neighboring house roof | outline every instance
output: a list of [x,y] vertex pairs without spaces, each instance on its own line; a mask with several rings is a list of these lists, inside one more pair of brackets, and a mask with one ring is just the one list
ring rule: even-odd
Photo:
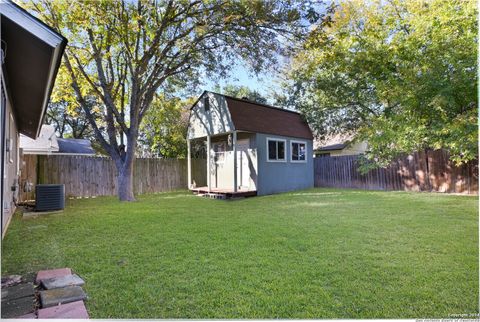
[[7,91],[11,102],[19,132],[34,139],[39,135],[46,109],[65,47],[67,43],[67,39],[17,5],[9,0],[4,0],[0,2],[2,53],[2,73],[5,79]]
[[[348,145],[355,137],[355,135],[350,133],[344,133],[342,134],[329,135],[322,140],[318,139],[314,140],[314,145],[313,143],[314,150],[320,150],[326,147],[342,145],[344,146],[337,149],[342,149],[348,146]],[[333,150],[335,149],[331,149],[329,150]]]
[[237,98],[226,95],[205,91],[193,105],[192,108],[196,106],[199,101],[208,93],[224,97],[231,120],[230,120],[235,130],[252,132],[285,136],[308,139],[313,139],[312,133],[307,123],[300,113],[293,111],[267,105],[244,99]]
[[55,134],[55,130],[53,126],[49,125],[43,125],[39,135],[35,140],[22,134],[20,136],[19,146],[23,151],[24,154],[48,154],[60,151],[59,150],[59,146]]
[[345,149],[343,148],[347,147],[347,144],[334,144],[332,145],[324,146],[317,149],[319,151],[325,151],[340,150]]
[[95,152],[91,146],[91,141],[84,139],[65,139],[56,137],[54,127],[50,125],[43,125],[39,136],[35,140],[21,134],[19,146],[23,151],[24,154],[35,154],[37,155],[54,154],[95,155]]
[[91,142],[86,139],[70,139],[58,138],[57,141],[58,141],[59,149],[58,154],[84,154],[93,155],[96,153],[91,146]]
[[366,142],[362,141],[355,140],[355,133],[343,133],[329,136],[322,140],[314,140],[314,151],[321,154],[330,152],[339,153],[343,155],[351,155],[362,154],[367,150],[368,146]]

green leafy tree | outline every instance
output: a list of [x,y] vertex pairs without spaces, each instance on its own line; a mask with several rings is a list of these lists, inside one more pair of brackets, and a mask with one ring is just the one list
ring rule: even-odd
[[222,94],[239,98],[246,98],[252,101],[263,104],[268,104],[268,99],[256,90],[251,90],[248,86],[240,85],[227,84],[227,85],[221,88],[218,84],[214,90]]
[[404,1],[396,0],[382,1],[341,1],[330,7],[330,14],[310,32],[308,40],[303,43],[303,49],[295,58],[289,73],[291,77],[289,98],[305,115],[319,137],[330,134],[352,132],[357,134],[357,140],[367,140],[370,148],[366,155],[367,159],[376,161],[375,165],[385,166],[399,154],[428,148],[449,150],[452,160],[458,164],[477,158],[478,153],[477,102],[477,12],[475,0],[452,1],[436,0],[426,1],[420,0]]
[[[292,41],[305,34],[306,28],[302,16],[315,19],[314,9],[304,2],[291,0],[247,1],[200,0],[186,1],[165,0],[161,1],[63,1],[39,0],[25,3],[29,10],[34,12],[44,21],[65,35],[69,40],[63,59],[63,64],[57,82],[64,96],[70,86],[70,94],[62,99],[76,102],[83,110],[98,140],[116,165],[118,176],[118,193],[120,200],[134,200],[133,189],[133,164],[137,147],[140,126],[156,94],[168,93],[169,88],[184,88],[199,82],[200,75],[225,76],[234,62],[243,62],[255,72],[274,65],[278,56],[290,53]],[[97,122],[86,101],[87,95],[94,95],[101,104],[102,125]]]
[[143,155],[166,158],[185,158],[187,154],[187,149],[186,138],[191,105],[195,99],[190,99],[182,100],[178,97],[167,99],[163,96],[158,95],[154,100],[151,107],[142,122],[139,140],[141,150]]

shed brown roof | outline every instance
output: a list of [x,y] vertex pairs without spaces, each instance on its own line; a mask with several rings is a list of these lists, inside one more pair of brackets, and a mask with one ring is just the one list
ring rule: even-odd
[[226,99],[227,103],[235,129],[245,131],[294,137],[308,139],[313,139],[312,133],[308,125],[299,113],[270,106],[223,95]]

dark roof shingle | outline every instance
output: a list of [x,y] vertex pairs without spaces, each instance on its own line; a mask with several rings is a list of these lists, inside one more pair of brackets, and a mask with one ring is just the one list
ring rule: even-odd
[[313,139],[312,133],[308,125],[299,113],[249,101],[223,95],[227,101],[228,108],[230,112],[232,120],[236,130],[241,130],[245,131],[279,135],[307,139]]

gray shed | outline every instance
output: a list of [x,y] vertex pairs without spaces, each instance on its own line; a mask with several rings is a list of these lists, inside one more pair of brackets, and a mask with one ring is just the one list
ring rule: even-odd
[[[313,187],[313,137],[310,128],[299,113],[221,94],[205,91],[191,108],[187,138],[188,146],[188,188],[197,192],[224,194],[228,196],[241,195],[264,195]],[[207,185],[198,187],[196,178],[192,178],[191,163],[191,147],[193,142],[205,144],[207,164],[206,169]]]

